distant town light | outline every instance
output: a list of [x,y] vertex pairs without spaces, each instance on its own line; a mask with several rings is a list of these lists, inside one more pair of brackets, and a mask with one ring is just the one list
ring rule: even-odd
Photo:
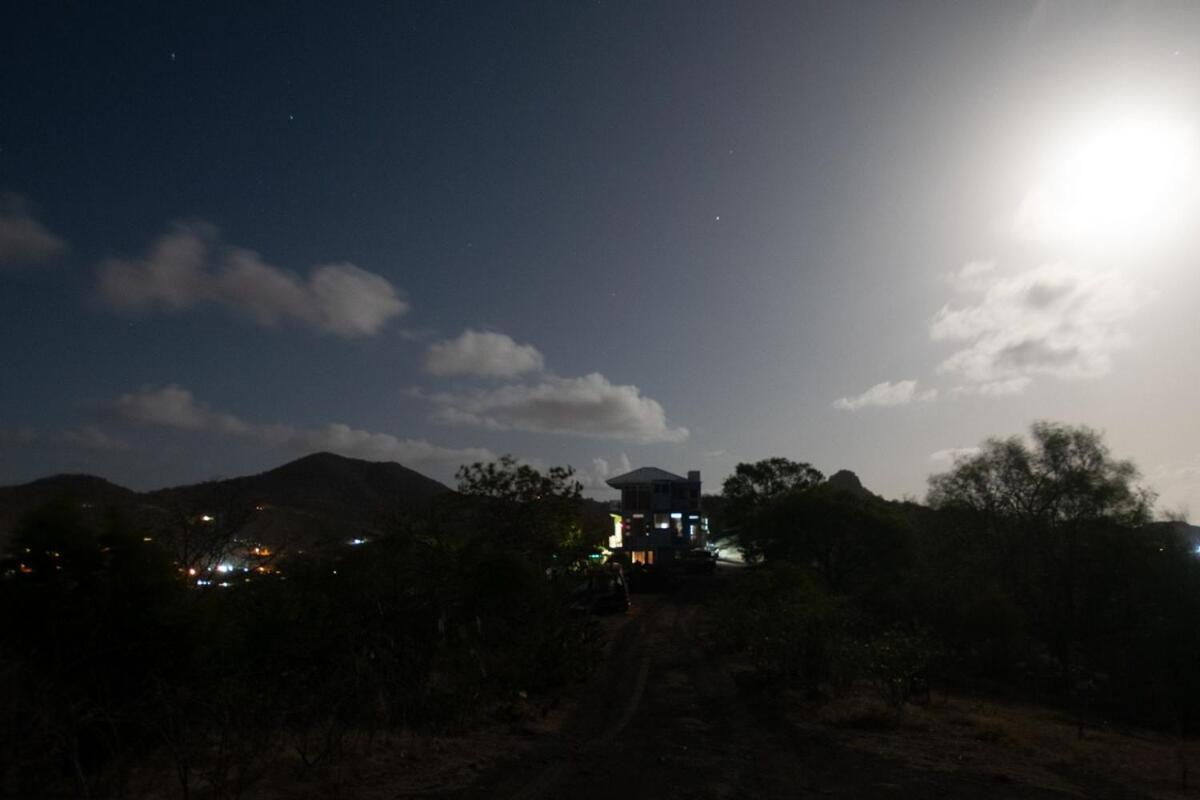
[[200,520],[205,523],[210,523],[214,521],[214,517],[206,514],[205,515],[201,515]]
[[365,544],[368,540],[364,538],[355,538],[350,540],[349,544],[355,546]]
[[233,568],[230,564],[222,563],[217,566],[217,571],[221,573],[226,573],[231,572]]

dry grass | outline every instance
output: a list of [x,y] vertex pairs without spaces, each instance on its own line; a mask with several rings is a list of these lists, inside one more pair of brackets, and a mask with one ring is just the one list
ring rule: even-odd
[[[1188,741],[1181,746],[1175,739],[1148,731],[1089,727],[1080,740],[1076,724],[1066,716],[1041,707],[1013,702],[941,695],[929,706],[907,706],[900,712],[865,694],[847,696],[817,707],[793,703],[792,721],[811,730],[814,725],[832,729],[840,743],[927,770],[951,773],[974,773],[1024,786],[1086,797],[1100,794],[1117,797],[1200,798],[1200,741]],[[1181,786],[1181,765],[1188,765],[1193,787],[1186,791]]]

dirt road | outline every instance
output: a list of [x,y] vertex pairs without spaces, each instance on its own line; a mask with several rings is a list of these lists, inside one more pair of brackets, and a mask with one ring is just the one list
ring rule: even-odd
[[993,775],[924,770],[849,747],[830,734],[791,724],[769,698],[741,691],[706,646],[703,631],[704,600],[730,578],[719,572],[717,576],[689,578],[677,592],[663,595],[635,595],[635,608],[628,618],[612,621],[614,640],[604,666],[581,693],[577,705],[557,735],[545,737],[524,756],[482,775],[472,787],[456,795],[464,800],[479,798],[602,800],[649,798],[780,798],[797,796],[1048,798],[1080,795],[1012,784],[1009,778]]

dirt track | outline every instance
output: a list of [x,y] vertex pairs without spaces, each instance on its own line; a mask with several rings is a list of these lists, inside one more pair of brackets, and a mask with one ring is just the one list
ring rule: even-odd
[[484,773],[472,787],[455,795],[463,800],[478,798],[569,798],[576,800],[627,798],[766,798],[808,796],[1041,798],[1096,795],[1072,787],[1065,792],[1016,783],[985,770],[949,772],[922,769],[847,746],[841,736],[792,724],[770,699],[741,691],[704,643],[702,601],[730,578],[720,575],[688,579],[679,591],[664,595],[635,595],[635,609],[627,619],[609,621],[615,638],[605,665],[588,685],[558,734],[536,743],[525,756]]

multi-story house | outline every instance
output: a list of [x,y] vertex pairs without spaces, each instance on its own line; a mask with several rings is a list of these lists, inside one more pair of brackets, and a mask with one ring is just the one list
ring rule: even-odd
[[621,492],[620,509],[620,547],[613,548],[615,558],[630,565],[665,565],[682,558],[687,550],[705,546],[707,539],[707,521],[702,512],[700,471],[690,471],[685,478],[655,467],[644,467],[608,480],[608,485]]

